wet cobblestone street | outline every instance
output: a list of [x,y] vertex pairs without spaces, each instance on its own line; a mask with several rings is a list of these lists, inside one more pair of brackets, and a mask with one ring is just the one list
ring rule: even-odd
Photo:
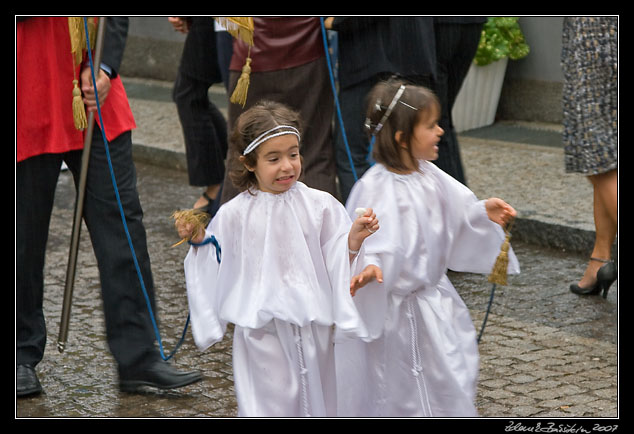
[[[480,346],[481,367],[477,404],[481,417],[502,418],[538,417],[543,418],[616,418],[618,414],[618,287],[613,285],[606,300],[599,297],[579,297],[570,293],[567,287],[583,274],[587,259],[578,253],[544,248],[525,243],[513,242],[522,270],[521,275],[510,277],[508,286],[498,287]],[[64,353],[57,352],[57,343],[74,203],[72,175],[61,173],[50,231],[45,278],[45,312],[49,334],[44,360],[36,367],[44,390],[42,395],[16,400],[16,418],[74,418],[97,417],[137,418],[170,418],[235,417],[236,413],[232,374],[230,330],[225,340],[202,354],[195,348],[189,329],[185,342],[171,363],[183,370],[198,369],[204,374],[204,381],[173,391],[165,392],[150,390],[142,394],[127,394],[119,391],[117,372],[105,339],[98,273],[87,230],[83,227],[68,342]],[[170,352],[180,337],[187,317],[187,303],[182,265],[188,246],[170,247],[177,239],[170,216],[175,209],[191,206],[200,194],[199,190],[188,185],[186,172],[137,163],[139,190],[145,214],[145,222],[157,296],[159,326],[166,353]],[[450,273],[450,278],[470,308],[476,329],[480,331],[491,288],[485,276]]]

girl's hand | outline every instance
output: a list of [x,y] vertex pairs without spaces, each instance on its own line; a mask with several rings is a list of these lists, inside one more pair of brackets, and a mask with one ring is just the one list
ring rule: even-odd
[[194,224],[177,220],[175,224],[178,234],[181,239],[185,239],[189,240],[194,243],[201,243],[204,238],[204,232],[199,230],[194,235],[194,230],[195,226]]
[[353,251],[358,251],[360,248],[364,240],[379,229],[378,219],[372,209],[368,208],[365,213],[355,219],[350,230],[348,239],[349,249]]
[[503,227],[507,225],[512,219],[516,217],[517,213],[515,209],[501,199],[497,198],[490,198],[485,202],[485,206],[487,214],[490,220],[502,226]]
[[350,290],[351,296],[354,296],[357,290],[361,288],[373,280],[375,280],[382,284],[383,280],[382,270],[378,266],[374,265],[368,265],[360,274],[352,278],[350,285]]
[[176,211],[172,214],[172,218],[174,218],[174,224],[180,238],[181,238],[181,242],[176,244],[176,245],[180,244],[186,240],[188,240],[194,243],[200,243],[204,240],[205,234],[205,227],[209,220],[208,214],[195,210],[184,210],[180,211]]

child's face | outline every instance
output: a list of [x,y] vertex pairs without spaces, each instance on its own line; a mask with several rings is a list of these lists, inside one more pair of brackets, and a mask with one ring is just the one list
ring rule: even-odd
[[277,194],[284,192],[291,188],[300,176],[301,170],[301,161],[299,151],[299,145],[297,137],[292,134],[288,134],[272,138],[264,142],[256,148],[257,155],[256,166],[247,169],[255,173],[258,183],[258,188],[262,191]]
[[434,109],[433,113],[420,119],[414,127],[410,142],[410,146],[412,154],[416,159],[422,159],[432,161],[438,158],[438,144],[440,137],[444,134],[444,130],[438,125],[438,111]]

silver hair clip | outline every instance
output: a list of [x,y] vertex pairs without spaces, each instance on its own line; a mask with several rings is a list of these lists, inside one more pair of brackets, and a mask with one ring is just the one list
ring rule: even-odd
[[412,106],[402,101],[399,101],[399,103],[404,105],[409,108],[416,111],[419,109],[417,108]]
[[[380,111],[386,108],[386,112],[381,119],[378,124],[376,124],[374,132],[372,132],[373,137],[381,130],[384,124],[387,120],[396,104],[399,103],[417,112],[418,108],[417,108],[400,100],[401,97],[405,89],[405,85],[401,85],[390,104],[387,108],[381,105],[381,99],[378,99],[374,105],[375,111]],[[365,121],[364,125],[368,130],[372,129],[373,125],[369,117]]]
[[385,113],[377,125],[372,135],[376,135],[382,128],[384,124],[387,120],[396,104],[399,100],[403,93],[405,89],[405,85],[401,85],[397,91]]

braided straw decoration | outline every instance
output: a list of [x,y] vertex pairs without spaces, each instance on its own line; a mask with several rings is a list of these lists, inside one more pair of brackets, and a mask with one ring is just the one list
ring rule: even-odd
[[[185,210],[179,210],[174,212],[171,217],[175,220],[175,224],[178,222],[192,225],[192,236],[199,233],[200,230],[204,230],[210,220],[210,215],[203,211],[195,209],[189,209]],[[178,246],[186,241],[190,241],[192,237],[180,239],[180,241],[172,245],[172,247]]]

